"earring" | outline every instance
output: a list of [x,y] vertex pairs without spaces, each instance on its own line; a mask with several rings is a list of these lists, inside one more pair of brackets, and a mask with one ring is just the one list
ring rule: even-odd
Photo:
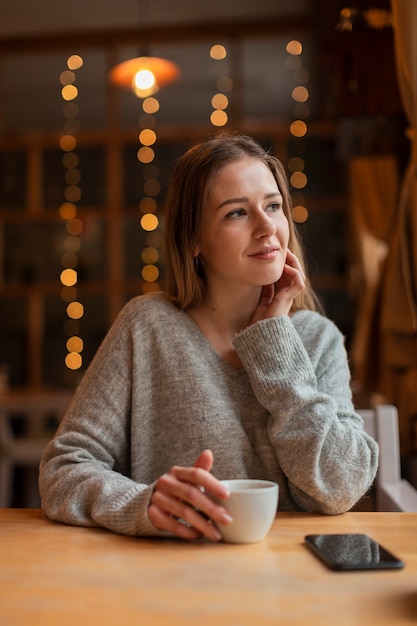
[[199,266],[198,256],[193,256],[193,264],[195,273],[198,274]]

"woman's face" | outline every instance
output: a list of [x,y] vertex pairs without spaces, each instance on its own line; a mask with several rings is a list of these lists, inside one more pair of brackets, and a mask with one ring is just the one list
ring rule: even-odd
[[210,185],[207,204],[203,209],[201,236],[194,254],[198,256],[204,270],[208,288],[223,285],[233,288],[240,284],[261,286],[274,283],[281,277],[286,259],[289,236],[289,224],[282,207],[283,200],[277,184],[271,172],[263,162],[253,157],[245,157],[222,168]]

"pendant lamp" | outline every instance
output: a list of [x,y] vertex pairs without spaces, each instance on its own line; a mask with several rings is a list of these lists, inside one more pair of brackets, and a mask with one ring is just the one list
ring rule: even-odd
[[[129,59],[115,66],[110,72],[109,76],[110,82],[116,86],[132,90],[135,95],[140,98],[146,98],[158,92],[160,87],[175,81],[179,77],[180,71],[176,64],[164,58],[149,56],[144,54],[135,58]],[[143,10],[139,5],[139,15],[149,14],[149,11]],[[145,38],[149,41],[149,34]]]
[[140,98],[145,98],[154,94],[159,90],[159,88],[176,80],[180,73],[178,66],[174,63],[165,59],[159,57],[145,56],[141,56],[124,61],[113,68],[110,73],[110,80],[112,84],[124,88],[131,89],[136,96]]

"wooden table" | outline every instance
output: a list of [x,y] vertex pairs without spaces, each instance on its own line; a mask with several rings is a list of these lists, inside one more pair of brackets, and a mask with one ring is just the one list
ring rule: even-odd
[[[206,542],[187,543],[180,540],[135,538],[116,535],[102,529],[75,528],[47,521],[37,509],[1,509],[0,514],[0,623],[4,626],[195,626],[261,626],[265,625],[342,626],[397,626],[417,623],[417,513],[349,513],[333,518],[300,513],[279,513],[267,539],[259,544],[241,545],[214,544]],[[305,534],[322,532],[366,532],[406,561],[404,570],[361,572],[331,572],[303,545]]]

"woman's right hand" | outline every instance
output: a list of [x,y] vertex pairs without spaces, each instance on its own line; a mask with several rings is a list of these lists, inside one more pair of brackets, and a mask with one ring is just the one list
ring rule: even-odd
[[193,540],[205,537],[213,541],[219,541],[222,537],[213,522],[225,524],[231,523],[232,519],[226,510],[207,496],[205,492],[209,492],[220,499],[225,499],[229,495],[225,486],[210,473],[213,462],[213,456],[210,450],[205,450],[200,455],[192,467],[174,466],[165,474],[158,479],[148,507],[148,516],[153,525],[160,530],[166,531],[185,539]]
[[259,302],[249,324],[253,324],[261,320],[281,315],[289,315],[293,304],[294,298],[305,289],[305,282],[306,278],[300,262],[294,253],[287,249],[287,255],[281,278],[274,285],[263,285]]

